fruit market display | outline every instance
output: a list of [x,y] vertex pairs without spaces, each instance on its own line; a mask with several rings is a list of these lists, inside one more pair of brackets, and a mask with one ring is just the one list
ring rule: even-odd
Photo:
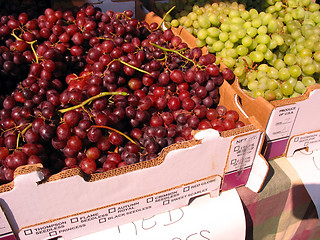
[[[197,38],[197,45],[201,47],[206,46],[209,52],[215,54],[217,58],[217,63],[222,62],[233,70],[243,91],[255,98],[261,96],[270,101],[299,96],[305,92],[307,87],[319,83],[320,63],[320,5],[310,0],[291,0],[287,1],[269,0],[262,5],[258,5],[263,1],[248,2],[248,8],[245,1],[235,2],[223,1],[206,3],[202,1],[198,3],[189,0],[180,6],[186,6],[182,9],[174,10],[164,17],[168,24],[178,28],[180,24]],[[164,4],[156,4],[162,11],[166,11],[172,6],[176,5],[176,1],[170,1],[164,9]]]
[[42,163],[44,175],[48,176],[66,169],[79,168],[86,174],[98,173],[155,158],[163,148],[171,144],[192,139],[192,131],[210,128],[222,131],[244,126],[236,111],[227,109],[219,104],[219,87],[224,80],[231,81],[235,78],[231,68],[221,68],[215,62],[215,55],[211,54],[204,55],[199,47],[191,49],[169,30],[161,30],[156,23],[148,24],[133,18],[133,11],[118,13],[111,11],[102,12],[90,4],[70,10],[55,10],[48,8],[38,18],[32,18],[26,13],[21,13],[17,16],[9,15],[2,15],[0,25],[1,87],[2,95],[0,114],[1,131],[0,142],[0,182],[5,183],[12,181],[14,170],[21,165]]

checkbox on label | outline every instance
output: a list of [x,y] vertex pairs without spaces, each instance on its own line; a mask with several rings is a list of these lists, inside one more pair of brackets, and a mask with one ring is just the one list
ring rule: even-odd
[[55,231],[51,232],[50,231],[49,236],[56,236],[57,234],[57,232]]
[[151,198],[147,198],[147,203],[153,202],[153,197],[149,197]]
[[164,202],[163,200],[163,205],[168,205],[170,202],[170,200],[165,200]]
[[100,218],[99,221],[99,223],[105,223],[106,222],[106,218]]
[[116,208],[111,208],[107,211],[110,213],[112,213],[116,212]]
[[190,190],[190,186],[185,187],[183,188],[183,192],[186,192]]
[[24,230],[24,234],[26,235],[30,235],[33,234],[32,229],[26,229],[28,230]]
[[75,218],[71,218],[70,221],[72,223],[76,223],[80,220],[76,217]]

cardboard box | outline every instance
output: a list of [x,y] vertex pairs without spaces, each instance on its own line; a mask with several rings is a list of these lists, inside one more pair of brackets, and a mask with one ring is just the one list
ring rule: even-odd
[[[266,131],[266,141],[262,151],[266,159],[272,159],[281,156],[291,156],[295,150],[308,147],[308,146],[319,149],[320,145],[313,140],[314,133],[320,131],[320,123],[316,120],[320,118],[320,113],[317,109],[320,102],[320,85],[315,85],[308,87],[306,92],[302,95],[298,97],[273,101],[269,102],[261,97],[254,99],[244,92],[239,86],[238,82],[234,81],[233,85],[238,95],[242,108],[248,116],[255,116],[256,118]],[[305,134],[305,137],[300,137]],[[312,137],[306,137],[310,135]]]
[[[268,170],[268,163],[259,155],[264,138],[264,134],[255,118],[246,118],[240,111],[240,119],[245,122],[246,126],[220,133],[213,129],[203,130],[195,132],[194,139],[186,142],[173,144],[162,150],[160,156],[154,159],[105,172],[88,176],[82,174],[79,169],[70,169],[54,175],[45,180],[41,171],[41,165],[27,165],[16,169],[14,182],[0,186],[0,203],[14,232],[21,240],[28,239],[34,240],[61,237],[66,240],[103,230],[184,206],[188,205],[191,199],[200,195],[209,194],[213,197],[218,196],[220,192],[242,185],[246,185],[256,192],[260,189]],[[222,84],[221,89],[221,103],[229,109],[233,109],[239,112],[235,98],[235,93],[229,84]]]
[[[254,116],[266,131],[266,140],[262,150],[264,157],[269,160],[281,156],[290,156],[295,150],[308,147],[316,148],[320,148],[318,141],[300,139],[311,139],[315,132],[320,131],[320,123],[316,120],[320,118],[320,111],[316,111],[318,105],[320,101],[320,85],[316,85],[308,87],[306,92],[301,96],[289,99],[277,100],[270,102],[261,97],[254,99],[242,90],[236,80],[232,85],[238,96],[241,108],[247,116]],[[196,47],[196,38],[180,25],[178,28],[172,28],[175,34],[180,36],[190,47]],[[146,10],[141,3],[136,2],[137,9],[143,9],[139,13],[149,23],[154,22],[161,23],[162,19],[153,12]],[[202,47],[203,52],[207,52],[207,47]],[[302,135],[307,135],[303,138],[296,139]],[[312,137],[307,138],[309,135]],[[310,120],[315,119],[315,121]]]

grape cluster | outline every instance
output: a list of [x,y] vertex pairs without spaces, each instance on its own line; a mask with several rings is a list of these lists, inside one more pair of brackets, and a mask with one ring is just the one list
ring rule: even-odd
[[171,144],[192,139],[192,130],[212,128],[223,131],[244,126],[236,111],[227,109],[219,104],[219,87],[225,80],[231,81],[235,78],[231,68],[220,69],[213,54],[203,54],[200,47],[191,49],[169,30],[161,30],[156,23],[148,24],[133,18],[133,11],[126,11],[122,13],[110,11],[102,12],[89,4],[74,10],[54,10],[49,8],[36,19],[28,19],[26,14],[20,14],[18,19],[12,18],[4,26],[9,27],[9,33],[2,37],[11,39],[10,51],[16,51],[18,43],[23,43],[24,47],[19,50],[27,59],[27,77],[20,81],[11,93],[5,95],[0,113],[1,134],[0,139],[0,179],[3,184],[12,180],[14,170],[21,165],[40,163],[44,166],[45,177],[69,168],[79,168],[86,174],[98,173],[152,159],[158,156],[162,149]]
[[170,25],[176,27],[181,25],[198,38],[196,44],[200,47],[207,46],[208,51],[216,55],[218,63],[222,62],[234,71],[243,90],[254,98],[261,96],[270,101],[299,96],[305,92],[308,86],[319,83],[320,64],[319,53],[320,47],[319,4],[309,0],[276,1],[270,0],[265,3],[263,11],[259,12],[253,8],[247,10],[245,5],[234,2],[207,3],[202,7],[194,5],[191,12],[181,11],[179,17],[170,20]]

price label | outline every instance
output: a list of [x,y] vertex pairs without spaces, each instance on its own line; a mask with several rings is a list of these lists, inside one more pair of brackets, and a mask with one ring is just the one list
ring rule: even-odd
[[297,105],[293,104],[294,105],[290,105],[278,107],[273,110],[270,117],[266,130],[266,134],[267,140],[273,140],[282,138],[287,137],[289,137],[293,127],[299,108]]
[[255,157],[257,149],[259,145],[260,140],[261,132],[257,132],[249,135],[240,136],[234,139],[231,144],[228,160],[226,168],[226,173],[241,170],[246,167],[251,166]]

